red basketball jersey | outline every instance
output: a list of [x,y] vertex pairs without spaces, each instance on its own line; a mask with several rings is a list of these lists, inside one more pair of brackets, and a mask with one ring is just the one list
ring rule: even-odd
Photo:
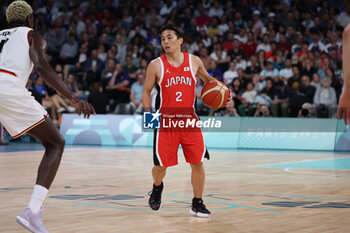
[[[177,154],[180,143],[181,144],[187,163],[197,163],[202,162],[205,156],[209,156],[206,149],[201,129],[195,126],[184,126],[193,119],[197,122],[198,118],[195,113],[195,101],[196,97],[195,93],[196,83],[195,75],[193,73],[191,60],[192,54],[184,53],[184,62],[178,67],[172,66],[167,60],[165,55],[158,58],[161,64],[161,76],[157,84],[158,94],[156,102],[156,108],[161,112],[161,121],[165,124],[161,124],[161,128],[154,131],[154,164],[166,167],[172,166],[177,164]],[[181,125],[185,127],[180,126],[181,122],[186,122]]]
[[160,109],[161,114],[194,114],[195,110],[194,107],[196,95],[195,92],[196,80],[192,70],[191,55],[192,54],[184,53],[184,61],[180,66],[176,67],[172,66],[167,60],[165,54],[159,57],[161,64],[161,75],[160,79],[158,83],[158,92],[157,109]]

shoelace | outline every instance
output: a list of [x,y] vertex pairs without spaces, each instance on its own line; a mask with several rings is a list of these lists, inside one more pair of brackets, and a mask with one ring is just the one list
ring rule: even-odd
[[195,206],[197,207],[195,208],[202,209],[206,209],[206,207],[204,203],[202,202],[204,201],[199,201]]
[[197,204],[199,205],[197,206],[206,208],[205,203],[204,205],[203,201],[202,201]]
[[159,200],[161,195],[161,193],[159,192],[155,192],[151,191],[147,193],[149,194],[147,195],[152,196],[150,197],[158,200]]

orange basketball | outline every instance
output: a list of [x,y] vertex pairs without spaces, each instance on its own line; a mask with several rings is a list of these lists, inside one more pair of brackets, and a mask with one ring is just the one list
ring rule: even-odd
[[224,107],[230,96],[230,94],[229,90],[222,82],[218,81],[210,81],[206,83],[202,89],[201,94],[202,100],[204,104],[211,108],[220,108]]

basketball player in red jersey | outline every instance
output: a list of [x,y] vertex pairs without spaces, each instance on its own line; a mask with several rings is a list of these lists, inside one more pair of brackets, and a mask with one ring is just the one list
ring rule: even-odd
[[348,24],[343,33],[342,40],[342,47],[343,51],[342,52],[343,60],[342,64],[344,65],[342,66],[343,72],[343,88],[339,101],[338,111],[337,118],[339,119],[344,118],[346,125],[350,125],[350,68],[346,65],[350,64],[350,24]]
[[42,220],[42,204],[54,179],[60,163],[65,143],[64,139],[60,134],[50,119],[45,109],[39,104],[25,87],[29,76],[33,68],[46,82],[73,103],[78,110],[79,114],[83,113],[85,117],[89,117],[91,113],[95,114],[93,107],[85,101],[81,101],[71,93],[64,83],[57,75],[49,64],[47,60],[45,52],[47,47],[47,43],[38,33],[33,30],[34,23],[33,10],[25,1],[12,1],[6,11],[6,17],[10,28],[5,30],[0,31],[0,121],[14,138],[18,137],[27,132],[30,135],[38,139],[45,148],[45,152],[39,167],[35,186],[28,207],[23,210],[20,215],[16,218],[17,222],[32,232],[39,233],[44,233],[48,232],[45,227]]
[[[216,80],[208,74],[201,60],[196,56],[181,51],[184,35],[181,29],[173,25],[165,25],[160,29],[161,41],[165,54],[152,61],[147,68],[146,78],[143,91],[142,100],[143,106],[145,111],[151,111],[151,92],[154,85],[156,85],[158,90],[156,105],[163,117],[166,114],[183,114],[195,116],[195,84],[197,76],[206,83],[212,80]],[[210,217],[210,211],[204,206],[202,198],[205,178],[205,174],[202,161],[204,157],[209,156],[205,146],[203,136],[201,131],[198,127],[198,130],[177,129],[170,131],[155,130],[154,139],[154,165],[152,172],[154,182],[149,201],[150,207],[155,211],[159,209],[161,204],[161,194],[164,186],[162,181],[165,176],[167,167],[177,165],[177,154],[179,145],[181,144],[187,162],[190,163],[192,170],[191,180],[194,194],[190,211],[193,215],[200,217]]]

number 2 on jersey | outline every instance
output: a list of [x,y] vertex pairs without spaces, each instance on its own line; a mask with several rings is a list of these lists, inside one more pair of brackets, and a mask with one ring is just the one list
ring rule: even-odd
[[5,40],[1,40],[0,45],[0,54],[2,51],[3,47],[5,44],[9,39],[3,39]]
[[176,97],[177,95],[176,100],[178,102],[182,102],[181,96],[182,98],[182,92],[178,91],[180,92],[176,92]]

